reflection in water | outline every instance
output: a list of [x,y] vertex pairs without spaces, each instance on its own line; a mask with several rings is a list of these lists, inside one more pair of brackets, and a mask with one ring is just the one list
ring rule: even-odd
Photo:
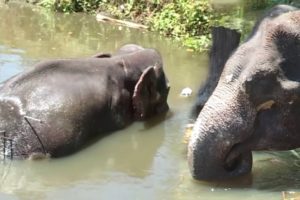
[[1,52],[1,48],[0,50],[0,82],[1,82],[7,79],[7,77],[10,77],[22,71],[23,71],[22,65],[22,60],[23,60],[21,56],[16,54],[6,54]]
[[188,52],[180,48],[171,41],[163,39],[154,33],[149,32],[145,33],[127,28],[97,23],[93,16],[78,14],[66,15],[49,13],[31,8],[13,4],[6,5],[0,4],[0,82],[27,68],[40,60],[63,57],[81,57],[93,55],[98,52],[111,52],[126,43],[136,43],[148,47],[153,47],[159,50],[164,58],[165,70],[171,85],[169,100],[171,110],[168,114],[146,122],[138,122],[125,129],[108,136],[79,152],[66,158],[37,161],[17,161],[1,163],[0,168],[0,199],[131,199],[228,199],[279,199],[281,190],[295,190],[299,188],[300,177],[297,159],[288,152],[276,153],[256,153],[253,171],[252,175],[239,180],[223,183],[205,183],[192,180],[186,163],[186,147],[182,142],[182,134],[195,96],[183,99],[179,95],[182,88],[189,87],[196,93],[198,86],[203,82],[207,72],[207,56]]
[[[126,181],[134,180],[138,182],[152,175],[152,166],[153,160],[156,156],[157,151],[163,140],[163,134],[149,134],[144,131],[143,123],[138,123],[128,128],[126,132],[118,132],[108,137],[101,140],[98,144],[84,150],[75,155],[62,159],[44,160],[39,162],[25,161],[17,161],[7,162],[0,167],[3,173],[2,178],[3,183],[1,187],[2,192],[19,194],[23,197],[27,195],[32,198],[30,191],[36,191],[36,195],[41,195],[46,191],[53,188],[69,187],[74,184],[88,183],[89,184],[105,183],[111,179],[116,178],[124,179]],[[161,127],[154,127],[153,131],[160,132]],[[146,145],[143,141],[147,141]]]

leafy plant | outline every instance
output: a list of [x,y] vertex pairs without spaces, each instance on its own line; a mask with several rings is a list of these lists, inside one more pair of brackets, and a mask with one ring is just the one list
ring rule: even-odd
[[210,27],[212,23],[215,19],[214,17],[212,8],[208,1],[209,0],[200,1],[178,0],[166,4],[160,11],[156,13],[154,17],[151,21],[151,25],[152,29],[160,32],[167,36],[170,36],[176,39],[182,40],[184,45],[192,49],[202,49],[200,50],[206,49],[209,43],[209,39]]
[[248,32],[254,21],[244,20],[245,14],[248,10],[259,9],[263,9],[279,3],[283,3],[300,6],[299,4],[299,0],[244,0],[244,4],[242,5],[225,10],[214,10],[209,0],[41,0],[40,4],[46,8],[68,13],[73,12],[105,12],[117,18],[138,22],[149,26],[152,31],[157,31],[166,36],[182,41],[183,45],[190,49],[200,51],[208,49],[210,42],[210,30],[211,26],[224,26],[239,30],[243,33]]

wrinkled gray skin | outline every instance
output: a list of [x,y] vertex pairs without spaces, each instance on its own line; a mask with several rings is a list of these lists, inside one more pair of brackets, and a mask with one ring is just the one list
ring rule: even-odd
[[142,120],[161,113],[165,113],[168,109],[167,99],[169,88],[168,82],[164,73],[162,59],[159,53],[153,49],[145,49],[139,46],[131,44],[122,47],[114,54],[98,54],[91,58],[53,60],[39,63],[33,69],[15,76],[5,82],[0,89],[0,154],[2,159],[11,158],[11,159],[36,158],[47,156],[58,157],[73,153],[87,143],[92,137],[104,135],[104,134],[124,127],[134,120]]
[[269,11],[256,25],[249,39],[236,50],[227,61],[216,88],[202,109],[196,121],[188,147],[188,162],[191,173],[194,178],[200,180],[215,180],[228,179],[250,173],[252,166],[252,150],[287,150],[300,147],[300,67],[300,12],[293,7],[281,5]]

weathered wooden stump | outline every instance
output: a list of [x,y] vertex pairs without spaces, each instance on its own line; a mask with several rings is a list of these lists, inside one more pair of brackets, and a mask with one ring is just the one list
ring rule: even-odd
[[208,77],[205,83],[200,89],[197,96],[196,102],[192,109],[191,116],[192,119],[195,120],[199,114],[204,105],[213,92],[217,85],[225,64],[228,59],[233,52],[238,46],[240,41],[241,34],[235,30],[223,27],[212,27],[212,46],[210,52],[210,59],[209,72]]

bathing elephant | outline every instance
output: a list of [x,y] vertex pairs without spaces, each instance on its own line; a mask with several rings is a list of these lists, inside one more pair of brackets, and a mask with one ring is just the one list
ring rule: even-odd
[[288,150],[300,147],[300,52],[300,11],[293,7],[284,5],[278,5],[272,9],[260,20],[256,24],[253,31],[248,39],[235,50],[226,62],[216,87],[200,112],[196,120],[188,146],[188,162],[191,173],[194,178],[200,180],[221,180],[241,176],[250,172],[252,167],[252,150]]
[[169,90],[169,84],[163,70],[163,64],[161,56],[156,50],[144,48],[137,45],[129,44],[122,47],[114,54],[99,54],[90,58],[74,59],[65,59],[45,61],[37,64],[33,69],[17,75],[4,82],[0,89],[0,154],[2,159],[10,158],[15,159],[37,158],[46,156],[59,157],[72,153],[84,146],[90,139],[124,127],[134,120],[142,120],[164,113],[168,110],[167,98]]

